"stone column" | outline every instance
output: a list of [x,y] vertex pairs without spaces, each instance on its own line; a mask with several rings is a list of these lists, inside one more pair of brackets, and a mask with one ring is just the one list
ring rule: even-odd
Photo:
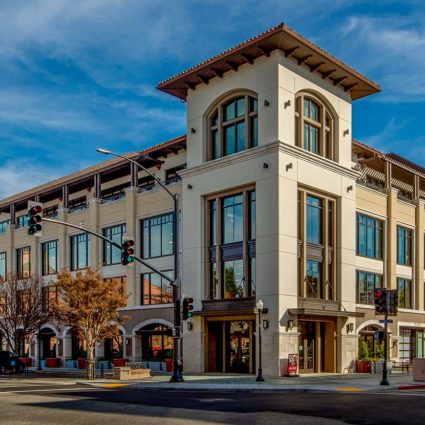
[[387,274],[387,280],[386,284],[388,289],[396,289],[397,287],[396,275],[397,253],[397,219],[396,215],[397,203],[397,196],[398,190],[393,188],[388,190],[387,209],[387,214],[388,218],[387,223],[387,244],[386,242],[387,250],[387,262],[386,266]]
[[[88,201],[89,205],[89,219],[88,228],[92,231],[99,233],[99,213],[100,199],[96,198],[93,198]],[[90,267],[96,267],[101,264],[101,251],[102,241],[97,237],[90,235]]]

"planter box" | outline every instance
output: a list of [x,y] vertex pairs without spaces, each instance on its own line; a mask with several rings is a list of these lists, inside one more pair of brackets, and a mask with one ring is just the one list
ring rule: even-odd
[[173,370],[173,359],[167,359],[165,360],[166,370],[168,372],[172,372]]
[[128,359],[118,358],[114,359],[113,360],[113,366],[116,367],[124,367],[128,361]]
[[413,359],[413,380],[416,381],[425,381],[425,361],[424,357],[419,359]]
[[31,367],[32,365],[32,358],[28,358],[26,357],[24,358],[19,358],[19,359],[21,363],[24,367]]
[[46,367],[49,368],[55,368],[59,367],[59,358],[46,358]]
[[356,373],[371,373],[372,367],[372,361],[368,360],[356,360]]
[[85,369],[86,367],[86,363],[87,359],[85,358],[78,358],[77,361],[78,365],[78,369]]

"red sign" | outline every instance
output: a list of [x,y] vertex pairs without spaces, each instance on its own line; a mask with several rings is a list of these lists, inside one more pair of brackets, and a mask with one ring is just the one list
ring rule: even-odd
[[288,375],[296,375],[297,373],[298,358],[298,354],[289,354],[288,357]]

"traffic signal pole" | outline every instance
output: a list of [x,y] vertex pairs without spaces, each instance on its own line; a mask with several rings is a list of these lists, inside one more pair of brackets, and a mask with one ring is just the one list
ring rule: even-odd
[[382,379],[380,383],[380,385],[389,385],[389,382],[387,378],[388,373],[387,370],[387,360],[388,340],[388,308],[385,313],[384,334],[384,362],[382,372]]
[[[97,237],[103,240],[120,249],[122,248],[121,245],[111,240],[100,234],[80,226],[74,224],[61,221],[53,219],[45,218],[43,216],[42,221],[54,223],[81,230],[87,233]],[[174,283],[173,279],[172,279],[154,267],[147,263],[143,260],[135,255],[134,256],[135,260],[137,261],[154,272],[158,274],[172,284]]]

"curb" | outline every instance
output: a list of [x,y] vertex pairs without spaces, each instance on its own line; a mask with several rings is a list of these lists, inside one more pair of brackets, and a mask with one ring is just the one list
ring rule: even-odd
[[400,386],[399,385],[398,390],[404,390],[421,389],[425,389],[425,384],[418,384],[416,385],[408,385]]

